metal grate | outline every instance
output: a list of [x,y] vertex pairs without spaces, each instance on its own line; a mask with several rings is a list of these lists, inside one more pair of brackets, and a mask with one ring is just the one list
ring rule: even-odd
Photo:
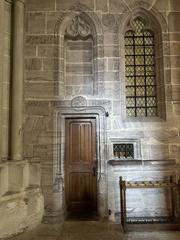
[[119,158],[123,159],[125,158],[129,158],[133,159],[134,157],[134,145],[132,144],[113,144],[113,153],[115,158]]
[[150,31],[144,29],[145,25],[141,19],[137,18],[137,19],[133,21],[133,25],[134,31],[130,31],[126,32],[125,37],[125,61],[126,83],[126,111],[128,116],[130,117],[157,116],[156,86],[155,79],[155,55],[154,51],[155,47],[154,42],[154,34]]

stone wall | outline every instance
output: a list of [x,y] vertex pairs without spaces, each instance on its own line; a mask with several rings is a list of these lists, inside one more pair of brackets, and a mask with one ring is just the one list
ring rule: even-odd
[[[37,159],[41,161],[42,173],[42,187],[45,198],[45,217],[53,216],[58,218],[58,214],[63,214],[63,186],[61,192],[55,188],[56,184],[63,184],[63,178],[56,178],[57,169],[53,166],[64,161],[62,130],[57,129],[57,120],[56,110],[61,112],[63,108],[72,106],[70,102],[75,96],[82,95],[88,100],[92,99],[97,103],[96,107],[104,107],[99,100],[107,101],[109,107],[105,108],[109,115],[106,119],[106,126],[104,130],[107,135],[105,146],[104,167],[101,173],[105,180],[102,185],[98,183],[101,188],[107,189],[108,181],[108,192],[106,191],[108,199],[107,208],[114,214],[119,212],[118,197],[118,176],[122,175],[129,180],[144,179],[145,174],[148,179],[166,178],[172,173],[179,179],[180,145],[179,141],[180,127],[180,93],[178,40],[179,42],[179,16],[180,4],[174,0],[158,0],[154,1],[148,0],[141,1],[131,0],[122,1],[118,0],[78,0],[48,0],[44,1],[38,0],[27,0],[26,6],[25,66],[24,95],[24,107],[25,111],[24,120],[24,157],[30,161]],[[160,66],[159,73],[161,77],[161,91],[164,96],[160,117],[154,118],[126,118],[125,113],[125,96],[123,42],[123,28],[127,18],[131,15],[132,11],[146,14],[159,22],[162,48],[161,54],[163,65]],[[81,13],[92,28],[95,46],[94,69],[95,91],[88,90],[86,85],[93,83],[91,78],[84,79],[85,85],[74,86],[74,77],[71,82],[65,78],[66,72],[64,67],[67,63],[64,57],[64,37],[63,32],[76,13]],[[148,160],[162,160],[175,159],[175,164],[171,170],[167,164],[165,169],[130,169],[124,172],[120,167],[115,169],[109,166],[107,162],[114,157],[112,149],[113,142],[119,143],[123,142],[139,141],[139,159]],[[144,206],[143,211],[152,215],[160,206],[155,204],[152,209],[147,211]],[[137,197],[136,201],[137,207],[134,211],[137,215],[143,212],[139,208]],[[67,95],[65,89],[71,89]],[[59,148],[62,154],[56,153]]]

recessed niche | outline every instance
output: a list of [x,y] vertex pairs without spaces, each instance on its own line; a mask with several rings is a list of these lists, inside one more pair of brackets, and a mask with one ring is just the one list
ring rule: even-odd
[[141,155],[141,149],[140,140],[136,139],[119,139],[113,138],[115,139],[111,139],[110,149],[111,157],[110,157],[111,159],[128,160],[136,159],[137,160],[142,158]]

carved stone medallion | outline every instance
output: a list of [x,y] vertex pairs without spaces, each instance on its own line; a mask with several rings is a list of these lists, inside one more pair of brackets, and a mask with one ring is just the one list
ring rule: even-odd
[[73,98],[71,102],[71,106],[76,108],[77,107],[87,107],[87,101],[84,97],[80,96],[76,96],[78,97]]

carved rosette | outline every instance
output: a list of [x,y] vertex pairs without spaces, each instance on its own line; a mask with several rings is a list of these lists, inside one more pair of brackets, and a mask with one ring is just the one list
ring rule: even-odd
[[87,107],[87,101],[84,97],[80,96],[76,96],[78,97],[73,98],[71,102],[71,106],[76,108],[77,107]]
[[92,36],[90,27],[79,14],[78,16],[76,16],[72,19],[70,23],[67,27],[65,32],[65,36],[71,38],[76,38],[80,37],[81,38],[85,38],[85,39],[90,37]]

